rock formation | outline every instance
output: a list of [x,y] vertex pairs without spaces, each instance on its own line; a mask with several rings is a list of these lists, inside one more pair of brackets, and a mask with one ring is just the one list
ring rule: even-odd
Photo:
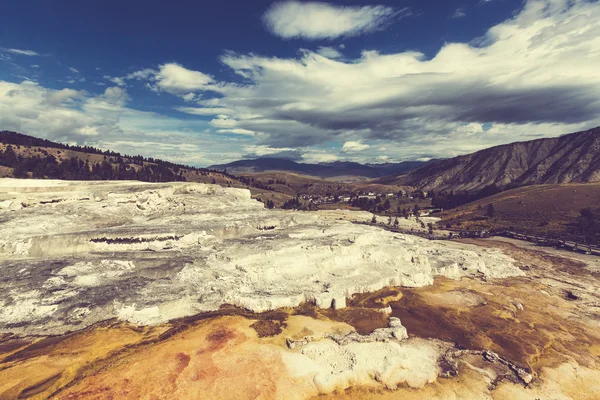
[[431,284],[435,275],[457,278],[464,276],[504,277],[522,274],[511,258],[493,249],[478,250],[448,242],[433,242],[311,213],[264,209],[262,203],[252,200],[247,190],[192,183],[153,184],[137,182],[74,182],[1,179],[0,187],[0,331],[25,334],[55,334],[81,329],[100,321],[116,317],[139,325],[156,324],[180,317],[218,309],[226,303],[257,312],[292,306],[308,301],[323,307],[343,308],[351,294],[372,291],[388,286],[418,287]]

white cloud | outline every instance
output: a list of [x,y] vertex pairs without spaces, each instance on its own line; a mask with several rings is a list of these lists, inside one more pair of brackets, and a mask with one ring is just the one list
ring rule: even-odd
[[175,94],[187,93],[196,90],[204,90],[210,87],[209,85],[214,82],[210,76],[198,71],[189,70],[175,63],[168,63],[160,66],[159,72],[155,74],[156,86],[160,89],[167,92]]
[[294,151],[296,149],[290,148],[280,148],[263,145],[249,145],[244,147],[245,152],[250,154],[254,157],[251,158],[259,157],[270,156],[277,154]]
[[308,152],[302,155],[303,161],[310,163],[314,163],[331,162],[339,160],[339,158],[337,155],[328,153],[320,152]]
[[110,81],[119,86],[125,86],[125,81],[123,78],[119,77],[113,77],[106,75],[104,75],[103,78]]
[[[521,139],[524,132],[547,136],[574,131],[600,124],[600,23],[600,3],[583,1],[568,2],[561,0],[529,0],[516,16],[491,28],[483,38],[473,43],[446,43],[434,57],[429,59],[417,51],[383,55],[373,51],[364,51],[360,59],[344,61],[329,59],[305,50],[297,60],[227,53],[221,61],[247,80],[245,85],[218,83],[223,97],[214,100],[216,105],[235,111],[227,114],[235,127],[264,133],[259,140],[274,147],[300,147],[335,141],[343,143],[374,139],[403,143],[402,154],[409,152],[449,155],[455,148],[462,152]],[[496,128],[489,132],[481,131],[460,142],[461,128],[465,124],[481,124],[492,121]],[[456,146],[446,140],[448,136],[461,143]],[[420,145],[424,137],[429,138],[425,147]],[[368,154],[375,149],[366,149],[363,154]]]
[[69,67],[69,70],[74,73],[79,73],[79,70],[75,69],[77,68]]
[[328,39],[344,36],[355,36],[381,29],[391,21],[396,13],[393,8],[384,6],[338,6],[322,2],[308,2],[286,1],[273,4],[266,12],[263,17],[263,21],[268,29],[274,34],[283,38]]
[[321,46],[315,51],[319,54],[325,57],[332,59],[340,58],[343,56],[342,53],[333,47],[327,46]]
[[190,70],[176,63],[167,63],[159,66],[158,70],[148,68],[131,73],[122,77],[118,77],[104,76],[104,78],[120,86],[125,86],[127,80],[134,80],[147,81],[146,86],[151,90],[158,92],[162,91],[182,97],[185,101],[192,101],[196,99],[195,91],[208,90],[219,91],[218,87],[212,77],[199,71]]
[[[82,136],[83,125],[95,127],[101,137],[109,125],[116,131],[156,131],[163,123],[165,135],[192,123],[210,130],[218,140],[259,146],[246,154],[296,152],[310,160],[344,158],[365,161],[387,156],[390,160],[449,157],[512,141],[560,135],[600,124],[600,3],[581,0],[528,0],[515,16],[490,28],[485,36],[469,43],[447,43],[431,58],[414,51],[385,54],[366,49],[358,59],[328,58],[306,49],[296,58],[263,57],[252,54],[227,53],[220,59],[224,66],[243,78],[243,83],[219,81],[209,75],[172,63],[122,76],[116,84],[139,79],[152,90],[171,93],[193,103],[197,107],[176,107],[178,111],[206,118],[167,119],[126,109],[127,99],[113,89],[99,96],[62,94],[64,101],[50,105],[48,91],[30,82],[24,82],[0,96],[0,117],[4,125],[34,126],[43,132],[42,124],[36,125],[27,116],[40,108],[59,115],[65,131]],[[215,145],[229,157],[239,156],[245,148]],[[326,145],[340,150],[327,152],[313,150]],[[5,107],[11,101],[19,103],[20,107]],[[493,123],[491,129],[483,129],[483,123]],[[218,133],[231,133],[239,136],[225,136]],[[211,99],[211,91],[219,94]]]
[[105,92],[101,95],[97,97],[109,104],[119,106],[123,106],[128,103],[130,99],[128,94],[127,94],[126,90],[120,87],[110,87],[105,90]]
[[357,141],[348,141],[343,144],[342,151],[345,152],[355,152],[365,150],[371,147],[370,145],[362,143],[363,142]]
[[30,81],[15,83],[0,80],[0,126],[4,129],[12,130],[70,144],[86,144],[104,149],[110,149],[126,154],[142,154],[147,156],[196,165],[208,165],[232,161],[239,158],[245,151],[243,147],[250,136],[240,135],[241,143],[235,144],[224,136],[210,133],[207,122],[175,119],[150,112],[143,112],[126,107],[130,100],[126,90],[120,87],[108,87],[100,96],[71,89],[52,90]]
[[57,105],[74,100],[75,99],[83,97],[85,93],[72,89],[61,89],[63,90],[51,91],[47,91],[47,102],[50,104]]
[[176,110],[182,112],[194,115],[204,116],[219,115],[224,115],[228,114],[233,113],[233,110],[225,108],[220,107],[214,108],[210,108],[182,107],[175,107]]
[[250,130],[238,128],[233,128],[235,129],[221,129],[216,131],[219,133],[228,133],[242,135],[249,135],[251,136],[255,134],[256,133]]
[[210,125],[217,128],[233,128],[237,126],[237,121],[233,119],[226,115],[218,115],[216,118],[210,121]]
[[182,99],[188,102],[194,101],[195,100],[197,96],[192,92],[185,94],[180,96]]
[[23,49],[5,48],[1,48],[0,46],[0,51],[1,51],[17,55],[28,56],[40,56],[40,54],[34,51],[30,50]]
[[40,66],[36,64],[32,65],[29,66],[32,68],[40,68]]
[[7,116],[18,118],[19,124],[13,128],[48,138],[61,138],[62,140],[80,142],[82,136],[88,136],[90,132],[103,133],[118,131],[116,124],[118,120],[96,113],[91,113],[84,110],[88,102],[93,101],[101,103],[102,99],[85,98],[83,92],[70,89],[54,90],[48,89],[31,82],[26,81],[19,84],[0,81],[0,122],[6,121]]
[[142,70],[131,73],[127,75],[126,79],[136,79],[140,80],[147,79],[156,73],[157,72],[152,69],[147,68]]
[[463,18],[467,15],[464,7],[459,7],[459,8],[454,11],[454,12],[450,17],[450,18],[457,19]]

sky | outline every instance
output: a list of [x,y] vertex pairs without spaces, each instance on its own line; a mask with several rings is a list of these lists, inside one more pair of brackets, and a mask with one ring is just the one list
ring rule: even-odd
[[207,166],[244,158],[283,157],[302,162],[354,161],[378,163],[451,157],[500,144],[565,134],[600,126],[600,2],[596,0],[352,0],[331,2],[240,0],[199,1],[113,0],[8,0],[0,3],[0,130],[11,130],[66,143],[90,145],[131,155],[138,154],[196,166]]

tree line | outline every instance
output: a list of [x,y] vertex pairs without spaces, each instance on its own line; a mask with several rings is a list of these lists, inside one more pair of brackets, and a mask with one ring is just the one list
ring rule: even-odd
[[432,206],[437,208],[450,209],[494,195],[503,191],[504,190],[493,184],[485,187],[479,191],[471,192],[467,192],[441,191],[437,193],[430,192],[430,196],[432,199]]
[[0,150],[0,165],[13,168],[13,175],[17,178],[40,178],[74,180],[135,180],[151,182],[185,181],[182,168],[165,162],[153,163],[136,160],[127,160],[118,155],[114,157],[107,157],[101,162],[91,163],[76,157],[69,158],[58,161],[55,156],[43,150],[42,155],[34,155],[28,156],[16,153],[12,146],[8,145],[5,150]]

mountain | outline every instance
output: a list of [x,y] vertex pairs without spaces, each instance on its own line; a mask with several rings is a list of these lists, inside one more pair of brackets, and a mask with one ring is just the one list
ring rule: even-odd
[[470,154],[431,163],[402,176],[378,180],[379,183],[415,186],[425,190],[478,191],[490,185],[495,185],[502,188],[509,186],[521,186],[539,184],[551,184],[600,182],[600,127],[589,130],[551,138],[533,140],[492,147]]
[[275,158],[261,158],[257,159],[241,160],[225,164],[217,165],[213,165],[208,168],[221,171],[227,170],[228,173],[239,174],[248,173],[278,171],[282,171],[325,178],[345,176],[352,176],[370,178],[375,178],[393,175],[398,175],[406,173],[416,169],[426,164],[425,162],[417,161],[408,161],[397,163],[371,164],[362,164],[354,162],[339,161],[327,163],[312,164],[295,162],[287,159]]

